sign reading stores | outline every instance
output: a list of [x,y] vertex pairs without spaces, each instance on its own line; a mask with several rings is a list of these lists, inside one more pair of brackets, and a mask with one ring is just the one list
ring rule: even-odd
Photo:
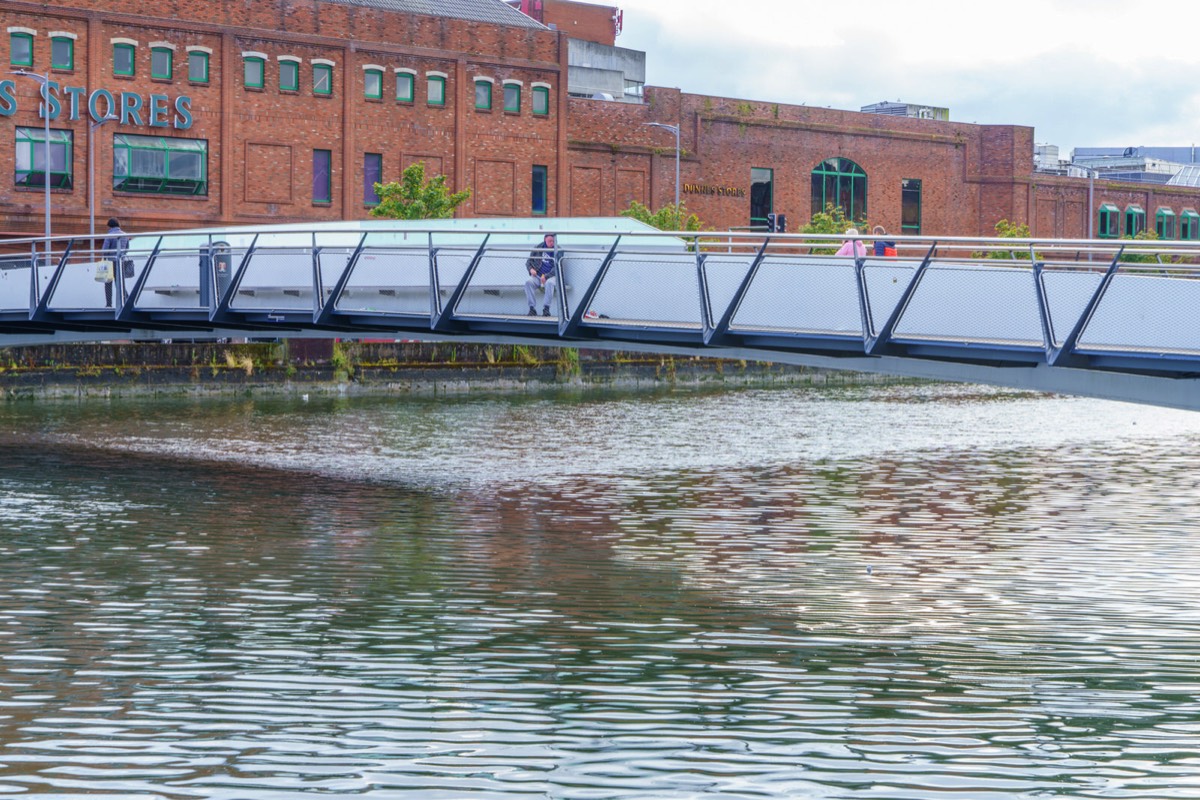
[[683,189],[684,193],[689,194],[699,194],[734,197],[746,197],[746,190],[743,188],[696,184],[684,184]]
[[[186,130],[192,127],[191,97],[179,96],[172,101],[167,94],[151,94],[146,98],[134,92],[121,92],[116,94],[104,89],[97,89],[88,94],[84,87],[62,86],[51,80],[47,85],[40,86],[41,101],[38,108],[38,118],[45,118],[47,105],[49,106],[49,120],[56,121],[65,110],[70,120],[78,120],[85,109],[88,116],[96,122],[106,118],[115,118],[121,125],[146,126],[153,128],[173,128],[177,130]],[[0,117],[12,116],[19,110],[15,91],[15,80],[0,81]]]

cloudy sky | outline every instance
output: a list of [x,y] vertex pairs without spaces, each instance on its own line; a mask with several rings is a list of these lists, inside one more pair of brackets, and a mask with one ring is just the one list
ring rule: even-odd
[[1194,41],[1200,6],[1195,0],[1164,0],[1151,4],[1113,0],[1012,0],[1003,4],[941,0],[859,0],[843,2],[804,0],[605,0],[623,9],[625,26],[617,45],[647,51],[647,82],[695,93],[850,109],[885,100],[949,107],[952,121],[1033,126],[1037,143],[1058,144],[1064,157],[1076,146],[1200,145],[1200,49]]

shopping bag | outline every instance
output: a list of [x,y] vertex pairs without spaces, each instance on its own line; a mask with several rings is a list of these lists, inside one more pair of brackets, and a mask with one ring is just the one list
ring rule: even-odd
[[95,282],[108,283],[114,282],[114,272],[113,263],[110,259],[98,262],[94,277]]

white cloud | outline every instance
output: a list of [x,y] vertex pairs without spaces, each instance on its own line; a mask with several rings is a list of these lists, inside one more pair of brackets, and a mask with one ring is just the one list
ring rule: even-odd
[[625,12],[625,30],[617,44],[648,52],[648,82],[696,93],[850,109],[887,99],[951,107],[951,119],[967,122],[1033,125],[1037,140],[1059,144],[1064,150],[1083,145],[1183,145],[1200,137],[1197,125],[1200,103],[1199,54],[1182,39],[1200,12],[1192,2],[1169,0],[1147,7],[1118,0],[1013,0],[1005,6],[950,3],[943,0],[860,0],[840,6],[806,0],[615,0]]

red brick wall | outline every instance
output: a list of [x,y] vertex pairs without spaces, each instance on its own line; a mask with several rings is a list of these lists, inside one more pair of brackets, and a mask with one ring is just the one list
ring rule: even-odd
[[1031,156],[1020,155],[1018,141],[1032,141],[1029,129],[1007,126],[996,128],[682,94],[676,90],[652,88],[645,106],[572,99],[569,113],[572,169],[584,166],[601,171],[599,180],[572,183],[571,208],[599,207],[604,214],[614,214],[627,205],[628,172],[645,173],[646,187],[655,208],[674,200],[674,138],[670,132],[644,125],[651,121],[681,125],[681,183],[746,190],[744,194],[682,194],[683,202],[706,223],[721,228],[750,225],[749,183],[751,167],[774,169],[775,210],[788,216],[791,230],[803,225],[812,215],[811,171],[829,157],[845,157],[857,163],[868,174],[868,209],[870,221],[896,232],[900,229],[901,180],[914,177],[923,181],[923,232],[971,234],[979,232],[984,178],[981,169],[1010,170],[989,200],[989,209],[1012,214],[1017,192],[1012,169],[1023,158],[1031,169]]
[[[188,131],[109,123],[96,131],[96,217],[119,216],[130,231],[234,222],[239,224],[365,218],[370,209],[363,201],[363,153],[381,153],[384,181],[397,179],[404,165],[425,160],[428,174],[444,173],[451,188],[471,187],[475,192],[461,214],[530,214],[532,165],[548,166],[551,214],[559,213],[553,188],[559,174],[560,92],[566,61],[560,33],[408,15],[306,0],[219,1],[75,0],[50,12],[44,5],[13,1],[0,8],[0,29],[18,25],[36,30],[34,72],[50,66],[50,30],[76,32],[75,71],[51,76],[65,85],[148,95],[191,96],[194,123]],[[112,191],[112,139],[114,132],[208,140],[208,194],[202,197],[174,197]],[[52,193],[56,233],[87,230],[87,109],[73,122],[64,113],[50,126],[74,131],[74,188]],[[16,188],[11,181],[0,181],[0,230],[41,232],[43,192]],[[40,127],[34,81],[16,78],[17,114],[0,118],[0,141],[13,142],[12,126]],[[312,202],[312,150],[332,150],[332,202]],[[113,75],[111,38],[137,40],[135,78]],[[150,42],[176,44],[172,81],[150,78]],[[188,82],[186,48],[191,44],[212,48],[209,84]],[[243,51],[267,56],[263,89],[244,86]],[[313,93],[311,60],[316,57],[334,62],[332,95]],[[299,92],[284,92],[279,87],[280,55],[301,58]],[[426,102],[426,71],[446,73],[446,105],[433,107]],[[490,112],[474,109],[474,77],[495,79],[494,107]],[[417,71],[413,103],[396,101],[395,67]],[[364,64],[384,66],[383,99],[364,97]],[[550,85],[550,115],[532,114],[532,83]],[[503,111],[504,80],[521,82],[520,111]],[[13,175],[13,147],[0,147],[0,174]],[[0,42],[0,58],[7,57],[7,37]]]
[[570,37],[611,46],[615,44],[616,35],[613,18],[618,12],[617,7],[564,0],[544,0],[543,7],[544,22],[548,25],[552,25]]

